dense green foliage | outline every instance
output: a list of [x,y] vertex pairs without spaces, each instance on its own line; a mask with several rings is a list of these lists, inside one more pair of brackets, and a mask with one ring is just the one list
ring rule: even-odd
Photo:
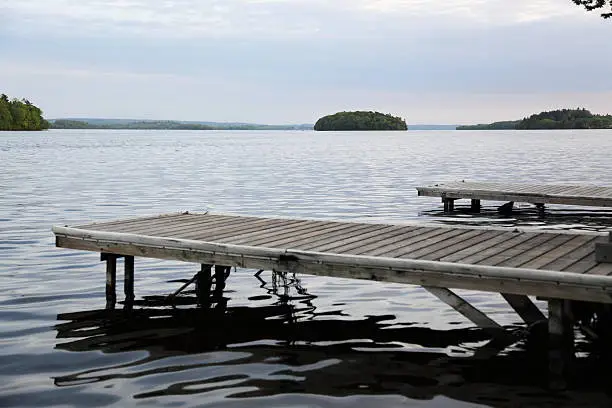
[[608,8],[611,10],[608,12],[602,12],[601,16],[604,18],[612,18],[612,0],[571,0],[576,4],[580,6],[584,6],[588,11],[591,11],[604,8]]
[[42,116],[42,111],[37,107],[25,99],[21,100],[14,99],[10,100],[7,95],[3,94],[0,97],[0,131],[34,131],[47,129],[49,124]]
[[608,129],[612,128],[612,115],[596,115],[583,108],[577,109],[564,109],[551,111],[547,111],[532,115],[530,117],[515,121],[496,122],[489,124],[484,124],[469,126],[459,126],[456,130],[484,130],[507,129],[529,130],[540,129]]
[[402,118],[391,116],[393,115],[369,111],[357,111],[353,112],[340,112],[320,118],[314,126],[314,130],[321,131],[355,131],[378,130],[407,130],[406,122]]
[[539,113],[524,119],[517,124],[516,129],[601,129],[612,128],[612,115],[595,115],[583,108],[573,110],[565,109]]
[[149,120],[143,121],[120,119],[89,119],[85,120],[63,119],[57,119],[51,122],[51,127],[55,129],[130,129],[134,130],[138,129],[159,130],[299,130],[312,129],[312,125],[264,125],[241,123],[218,123],[210,122],[206,123],[171,121],[159,121]]

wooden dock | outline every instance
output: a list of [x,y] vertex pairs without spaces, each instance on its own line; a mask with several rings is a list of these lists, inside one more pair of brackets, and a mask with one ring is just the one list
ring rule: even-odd
[[[107,307],[114,309],[117,259],[124,257],[126,304],[134,300],[134,256],[183,261],[201,264],[201,269],[192,281],[201,288],[214,281],[218,295],[223,289],[231,267],[271,270],[280,273],[296,273],[420,285],[481,327],[496,333],[505,332],[500,325],[450,290],[456,288],[500,293],[529,326],[547,319],[531,301],[529,295],[548,300],[548,324],[554,350],[564,349],[555,356],[567,355],[568,337],[573,338],[572,322],[576,322],[571,311],[574,304],[589,304],[588,313],[609,313],[612,302],[612,244],[608,235],[593,233],[541,232],[510,229],[428,226],[420,224],[393,224],[254,217],[214,214],[195,214],[183,213],[72,226],[53,227],[58,247],[100,252],[106,262],[107,292]],[[568,364],[556,363],[554,371],[559,372]]]
[[446,211],[452,211],[454,201],[458,199],[472,199],[472,209],[477,211],[480,207],[480,200],[533,203],[542,209],[544,204],[560,204],[581,206],[612,207],[612,187],[605,187],[589,185],[563,185],[541,184],[496,183],[490,182],[456,181],[456,182],[440,183],[428,186],[416,187],[419,196],[441,197]]

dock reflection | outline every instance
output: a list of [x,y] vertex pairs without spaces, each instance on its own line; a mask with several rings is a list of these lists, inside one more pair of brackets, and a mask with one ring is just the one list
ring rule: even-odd
[[[135,376],[219,367],[198,359],[202,353],[239,352],[241,357],[222,364],[224,374],[179,380],[159,384],[148,391],[140,393],[133,398],[152,398],[176,394],[184,395],[223,390],[232,398],[249,398],[297,393],[339,397],[353,395],[401,395],[413,399],[431,399],[439,395],[462,401],[497,406],[571,406],[587,397],[591,406],[600,406],[599,401],[608,401],[605,392],[610,382],[592,358],[578,359],[576,366],[576,381],[573,390],[560,395],[546,392],[546,361],[538,360],[526,349],[520,347],[514,351],[484,359],[474,357],[471,352],[489,340],[489,335],[480,329],[436,330],[395,321],[394,315],[374,316],[358,320],[344,320],[341,313],[306,319],[297,318],[310,308],[307,304],[282,302],[259,307],[228,307],[225,301],[209,307],[161,308],[150,298],[130,310],[91,310],[57,315],[57,349],[78,352],[99,350],[108,353],[148,351],[146,364],[176,356],[195,355],[189,364],[143,371]],[[63,386],[106,381],[114,377],[126,378],[124,366],[118,367],[116,376],[109,366],[100,371],[92,370],[55,378],[56,386]],[[463,357],[450,356],[445,352],[452,348],[465,353]],[[245,368],[255,365],[262,371],[257,375],[249,374]],[[184,297],[183,303],[198,303],[196,298]]]

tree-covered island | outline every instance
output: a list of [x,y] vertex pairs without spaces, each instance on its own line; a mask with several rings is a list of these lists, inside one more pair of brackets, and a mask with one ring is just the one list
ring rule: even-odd
[[407,130],[408,128],[404,119],[387,114],[369,111],[354,111],[352,112],[340,112],[322,117],[315,123],[314,130],[319,131],[359,131],[392,130]]
[[583,108],[577,109],[564,109],[551,111],[547,111],[532,115],[521,120],[496,122],[489,124],[484,124],[465,126],[458,126],[456,130],[502,130],[507,129],[526,130],[549,129],[612,129],[612,115],[604,115],[592,114],[590,111]]
[[37,131],[44,130],[49,128],[49,124],[42,116],[42,111],[26,99],[19,100],[15,98],[11,99],[5,94],[0,94],[0,131]]

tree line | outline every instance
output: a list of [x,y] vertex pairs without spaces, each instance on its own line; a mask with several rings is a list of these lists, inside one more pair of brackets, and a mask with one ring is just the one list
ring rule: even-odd
[[11,99],[6,94],[0,94],[0,131],[35,131],[49,129],[49,124],[42,116],[42,111],[36,106],[26,99],[19,100],[15,98]]
[[576,109],[563,109],[550,111],[546,111],[532,115],[521,120],[496,122],[489,124],[483,124],[467,126],[459,126],[456,130],[498,130],[507,129],[526,130],[549,129],[612,129],[612,115],[602,115],[594,114],[584,108],[578,108]]
[[315,122],[314,130],[319,131],[355,131],[378,130],[408,130],[405,120],[388,114],[383,114],[378,112],[366,111],[355,111],[353,112],[340,112],[322,117]]

